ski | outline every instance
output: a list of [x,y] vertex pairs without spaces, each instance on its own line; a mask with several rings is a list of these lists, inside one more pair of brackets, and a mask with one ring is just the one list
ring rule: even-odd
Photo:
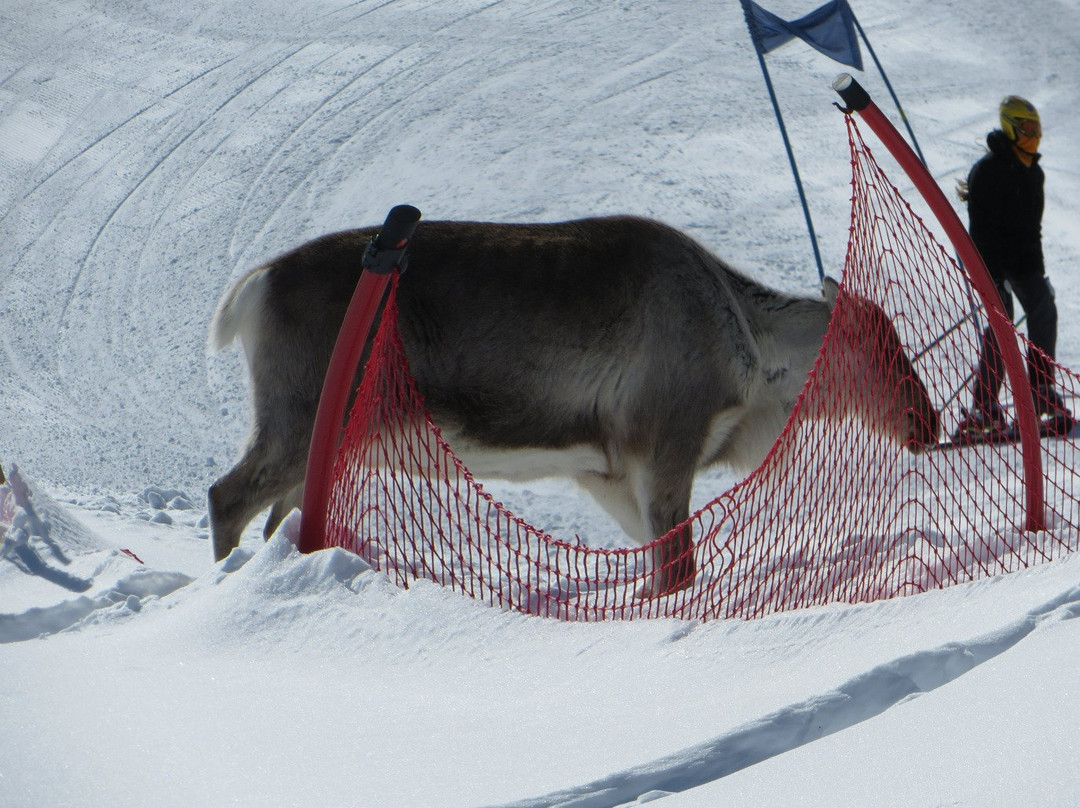
[[[965,434],[940,441],[929,451],[940,451],[1020,442],[1020,431],[1014,423],[1003,430],[989,431],[978,434]],[[1080,424],[1070,415],[1063,414],[1057,417],[1041,420],[1039,424],[1039,433],[1041,438],[1064,438],[1071,439],[1080,437]]]

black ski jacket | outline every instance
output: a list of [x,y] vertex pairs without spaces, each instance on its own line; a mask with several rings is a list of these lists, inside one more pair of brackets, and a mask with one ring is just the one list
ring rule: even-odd
[[1016,156],[1009,141],[1002,131],[996,129],[987,135],[988,153],[974,165],[968,177],[969,232],[991,275],[998,282],[1012,278],[1034,275],[1040,277],[1045,273],[1041,237],[1041,223],[1044,206],[1044,174],[1037,154],[1031,167],[1025,166]]

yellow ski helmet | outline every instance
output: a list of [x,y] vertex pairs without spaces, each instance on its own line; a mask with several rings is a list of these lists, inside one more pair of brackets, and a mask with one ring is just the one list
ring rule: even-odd
[[1038,111],[1030,102],[1019,96],[1011,95],[1002,100],[999,107],[999,113],[1001,128],[1009,140],[1015,142],[1021,134],[1030,137],[1041,137],[1041,126]]

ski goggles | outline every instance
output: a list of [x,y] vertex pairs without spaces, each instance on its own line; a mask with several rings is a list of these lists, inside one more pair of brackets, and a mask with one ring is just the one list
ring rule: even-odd
[[1015,130],[1019,135],[1030,138],[1041,137],[1041,126],[1040,122],[1032,120],[1017,120],[1012,122]]

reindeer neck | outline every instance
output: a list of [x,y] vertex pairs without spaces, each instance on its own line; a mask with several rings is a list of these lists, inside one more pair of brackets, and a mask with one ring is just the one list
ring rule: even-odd
[[766,383],[781,397],[793,400],[801,391],[819,353],[831,316],[830,308],[824,300],[785,295],[759,286],[748,299],[752,302],[748,316],[751,327],[757,334],[761,361]]

